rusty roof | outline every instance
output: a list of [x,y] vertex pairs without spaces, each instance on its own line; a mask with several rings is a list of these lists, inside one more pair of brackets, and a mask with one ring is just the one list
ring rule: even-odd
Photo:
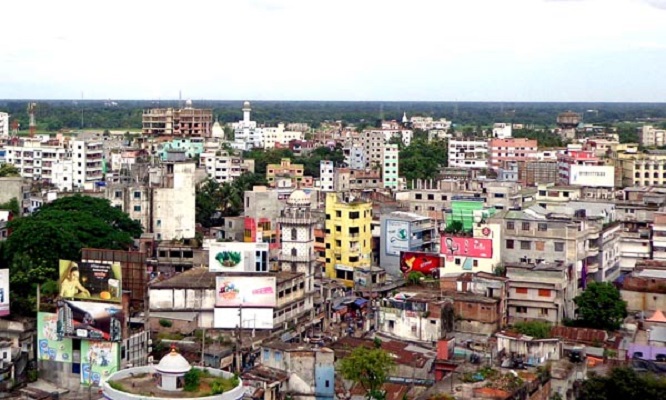
[[[402,342],[390,340],[392,341],[382,341],[381,348],[386,351],[394,355],[396,363],[418,368],[423,368],[428,360],[425,354],[406,350],[406,348],[409,344]],[[363,339],[349,337],[344,337],[331,345],[330,348],[335,351],[337,358],[345,358],[353,349],[361,346],[370,349],[376,348],[373,340]]]
[[607,339],[607,333],[602,330],[583,328],[560,326],[555,326],[551,328],[551,336],[568,341],[587,343],[599,342],[604,343]]
[[[386,394],[386,400],[402,400],[410,388],[410,386],[401,384],[393,383],[384,383],[382,386],[382,390],[384,390]],[[351,388],[350,393],[353,395],[365,396],[366,392],[360,384],[356,384]]]
[[503,390],[490,387],[483,387],[479,388],[473,390],[474,398],[486,399],[495,400],[503,400],[508,399],[512,394]]

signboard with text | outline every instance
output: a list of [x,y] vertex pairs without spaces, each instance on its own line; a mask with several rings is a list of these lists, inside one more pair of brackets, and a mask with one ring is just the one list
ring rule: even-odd
[[254,276],[249,277],[241,276],[218,276],[216,279],[216,296],[215,307],[276,307],[276,279],[274,276],[270,277]]
[[466,237],[441,236],[440,252],[447,256],[458,256],[480,258],[492,258],[493,253],[492,244],[492,239],[482,239]]

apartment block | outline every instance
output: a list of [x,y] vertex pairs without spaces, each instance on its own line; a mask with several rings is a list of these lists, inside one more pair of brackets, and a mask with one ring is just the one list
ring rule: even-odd
[[167,161],[167,155],[169,151],[183,151],[186,158],[193,159],[204,152],[204,138],[200,137],[177,137],[179,138],[174,138],[169,141],[165,142],[158,146],[160,157],[163,161]]
[[303,132],[286,130],[284,123],[279,123],[277,127],[262,127],[263,135],[263,149],[271,149],[277,147],[284,147],[288,146],[290,141],[295,140],[303,140]]
[[335,168],[332,161],[322,160],[320,163],[320,176],[319,180],[320,184],[319,186],[322,191],[334,191],[334,186]]
[[653,126],[649,125],[644,125],[639,131],[639,141],[642,146],[649,147],[661,147],[666,145],[666,129],[658,129]]
[[345,162],[350,169],[357,170],[362,170],[366,168],[367,163],[365,150],[363,146],[357,144],[343,149],[345,156]]
[[251,105],[249,101],[244,101],[242,109],[243,115],[243,119],[233,124],[232,126],[234,130],[234,140],[231,144],[233,148],[241,150],[249,150],[253,148],[263,148],[264,144],[263,133],[263,129],[259,127],[256,122],[251,120]]
[[304,180],[304,168],[303,164],[292,164],[290,158],[283,158],[279,164],[268,164],[266,167],[266,179],[270,187],[279,187],[278,182],[281,179],[285,179],[291,181],[291,187],[296,187]]
[[[47,183],[55,183],[54,165],[68,161],[71,161],[71,151],[68,145],[55,139],[50,140],[43,142],[39,139],[27,139],[18,139],[10,141],[4,148],[6,153],[6,162],[15,166],[19,171],[22,177],[33,180],[41,180]],[[67,185],[58,188],[64,190],[72,187],[72,177],[71,172],[67,177]],[[63,183],[65,179],[60,179]]]
[[192,108],[191,100],[189,101],[184,109],[164,108],[148,109],[143,111],[142,120],[142,131],[143,135],[156,136],[180,136],[211,137],[213,121],[211,109],[198,109]]
[[448,141],[448,150],[449,154],[448,161],[448,167],[454,167],[480,168],[484,169],[488,167],[488,142],[484,139],[454,140],[453,139]]
[[569,185],[571,181],[575,179],[574,175],[576,174],[576,167],[585,166],[603,166],[604,162],[595,155],[593,151],[573,150],[569,150],[569,149],[557,155],[559,183],[566,185]]
[[512,124],[508,123],[494,123],[492,130],[492,137],[498,139],[504,139],[512,137]]
[[413,116],[409,120],[412,129],[418,129],[426,131],[433,129],[448,130],[452,127],[452,121],[449,121],[443,118],[436,120],[431,117]]
[[385,144],[384,147],[383,152],[382,173],[383,187],[388,189],[397,190],[399,187],[399,147],[395,144]]
[[541,184],[555,183],[559,182],[559,169],[556,161],[544,160],[524,160],[520,161],[505,161],[498,171],[498,179],[508,181],[518,182],[522,187],[529,187]]
[[532,158],[536,153],[538,148],[538,144],[537,140],[526,139],[522,138],[495,138],[489,140],[489,166],[494,169],[500,168],[505,161],[526,161]]
[[622,186],[662,186],[666,185],[666,150],[647,150],[646,152],[640,153],[632,151],[620,152],[616,152],[616,165],[622,170]]
[[334,191],[338,192],[359,191],[372,191],[384,188],[383,183],[382,175],[380,171],[369,169],[365,169],[357,170],[349,168],[336,168],[334,172]]
[[371,262],[372,231],[371,227],[372,217],[372,203],[358,199],[350,195],[334,193],[326,193],[326,215],[325,219],[326,245],[326,263],[325,267],[326,277],[341,280],[348,288],[354,285],[354,269],[360,267],[369,267]]
[[407,212],[397,211],[381,215],[381,226],[380,247],[379,254],[381,267],[388,273],[397,276],[401,275],[406,271],[401,271],[400,264],[401,252],[405,251],[418,252],[433,252],[437,246],[437,227],[435,223],[431,218],[416,214]]
[[0,138],[4,138],[8,137],[10,133],[9,128],[9,114],[4,112],[0,112]]
[[245,160],[239,155],[235,155],[226,151],[217,151],[213,152],[200,153],[200,164],[205,168],[206,172],[210,178],[220,183],[231,182],[244,173],[250,172],[254,172],[254,160]]

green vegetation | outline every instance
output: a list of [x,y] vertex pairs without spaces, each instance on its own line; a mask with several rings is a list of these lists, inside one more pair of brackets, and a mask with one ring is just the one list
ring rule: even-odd
[[11,164],[6,163],[0,166],[0,177],[17,177],[21,176],[19,171],[15,166]]
[[368,349],[364,347],[357,347],[352,351],[350,355],[341,360],[339,366],[339,371],[342,377],[360,385],[366,393],[366,399],[371,400],[384,400],[387,394],[382,390],[382,386],[386,381],[390,372],[394,366],[394,361],[391,355],[387,352],[380,348]]
[[172,327],[172,321],[167,319],[160,319],[159,321],[159,325],[163,327],[168,328]]
[[588,379],[583,382],[579,398],[589,400],[628,400],[659,399],[663,397],[666,392],[666,377],[657,376],[647,373],[639,373],[628,367],[620,367],[612,369],[609,373],[604,376],[591,372],[588,375]]
[[550,132],[546,126],[543,131],[529,130],[514,130],[512,134],[513,137],[518,138],[534,139],[538,140],[538,144],[539,148],[543,148],[562,147],[566,146],[566,142],[558,135]]
[[255,163],[255,173],[260,175],[265,176],[266,172],[266,166],[270,164],[279,164],[283,158],[289,158],[293,164],[303,164],[304,176],[311,176],[317,178],[320,176],[320,161],[324,160],[333,161],[335,165],[341,164],[344,160],[344,155],[342,151],[342,147],[339,146],[332,150],[327,147],[320,147],[313,150],[308,154],[303,156],[295,156],[291,150],[287,149],[270,149],[268,150],[256,149],[244,152],[243,157],[246,159],[253,159]]
[[201,382],[202,371],[196,368],[191,368],[184,376],[184,390],[188,392],[194,392],[199,390],[200,380]]
[[551,337],[551,326],[549,323],[541,321],[527,321],[523,322],[518,322],[513,325],[512,330],[525,335],[533,337],[536,339],[546,339]]
[[214,376],[206,369],[202,370],[197,368],[193,368],[184,375],[184,391],[189,392],[196,392],[197,397],[206,396],[218,395],[231,390],[238,386],[240,381],[237,375],[235,375],[231,378],[226,378]]
[[19,216],[20,214],[20,205],[17,199],[16,198],[12,198],[12,199],[5,203],[0,203],[0,210],[7,210],[11,211],[14,215],[15,216]]
[[245,173],[230,183],[219,183],[212,179],[208,179],[197,188],[195,198],[195,208],[196,222],[201,224],[206,228],[219,225],[223,217],[240,215],[244,208],[244,192],[247,190],[252,190],[253,186],[266,185],[265,177],[258,174],[249,173]]
[[399,175],[405,178],[408,185],[411,185],[413,180],[420,179],[435,179],[439,174],[441,169],[447,166],[448,160],[448,141],[434,141],[430,143],[423,139],[413,139],[411,144],[400,151],[399,156]]
[[124,385],[119,382],[111,380],[110,380],[107,382],[112,389],[123,392],[128,392],[128,391],[124,386]]
[[421,284],[423,279],[425,279],[425,275],[422,272],[418,271],[412,271],[408,273],[407,277],[407,281],[412,285],[419,285]]
[[575,298],[574,301],[577,307],[576,311],[578,319],[574,323],[579,326],[596,329],[615,330],[619,328],[627,315],[626,302],[622,300],[619,290],[609,282],[599,283],[595,282],[588,285],[587,289]]

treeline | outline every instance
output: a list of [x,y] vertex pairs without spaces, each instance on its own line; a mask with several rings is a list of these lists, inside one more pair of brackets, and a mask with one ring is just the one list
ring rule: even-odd
[[[529,124],[541,126],[554,126],[557,116],[561,112],[570,110],[582,114],[584,122],[596,124],[612,124],[624,121],[633,122],[654,119],[666,119],[666,105],[655,103],[500,103],[478,102],[349,102],[315,101],[306,102],[294,101],[252,101],[252,119],[262,124],[274,125],[280,122],[304,122],[316,127],[325,121],[342,121],[349,124],[364,124],[374,125],[378,119],[401,119],[405,111],[409,117],[416,115],[450,119],[458,126],[467,125],[488,126],[495,122],[507,122]],[[47,100],[37,100],[36,118],[39,130],[50,131],[61,129],[140,129],[142,109],[155,107],[179,107],[183,103],[178,101],[140,101],[121,100],[117,101]],[[194,100],[194,108],[212,108],[215,119],[224,124],[242,119],[242,101],[222,101]],[[27,111],[28,101],[0,100],[0,111],[8,112],[21,123],[22,130],[26,130],[29,122]]]

